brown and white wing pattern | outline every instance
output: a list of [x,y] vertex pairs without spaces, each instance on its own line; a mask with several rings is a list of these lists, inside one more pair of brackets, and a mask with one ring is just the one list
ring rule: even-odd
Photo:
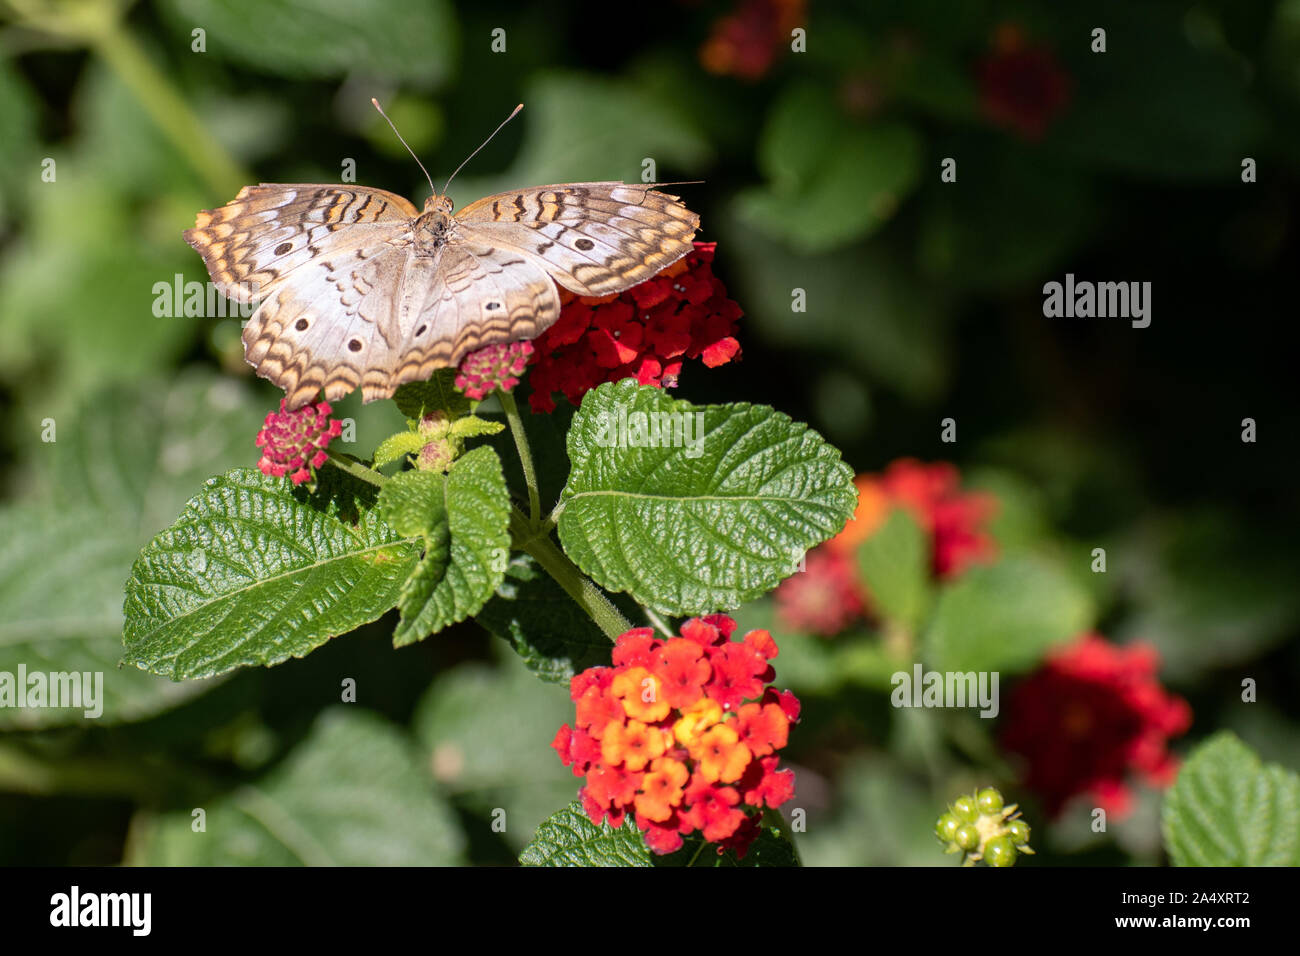
[[202,257],[212,279],[224,296],[247,303],[271,295],[292,272],[318,259],[343,250],[356,249],[399,234],[418,213],[410,201],[387,191],[353,186],[305,184],[264,184],[244,187],[230,204],[198,213],[195,227],[183,233],[186,240]]
[[580,295],[599,296],[617,293],[648,279],[690,252],[699,217],[673,196],[656,190],[650,185],[598,182],[545,186],[493,195],[471,204],[455,215],[460,234],[467,240],[508,249],[539,264],[557,283]]

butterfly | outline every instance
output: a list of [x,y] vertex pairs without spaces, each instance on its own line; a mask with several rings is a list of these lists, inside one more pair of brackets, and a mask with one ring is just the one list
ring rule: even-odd
[[360,387],[364,403],[391,397],[400,384],[428,379],[436,369],[458,365],[465,354],[488,345],[535,338],[560,317],[558,285],[580,296],[610,296],[645,281],[690,252],[700,217],[652,184],[589,182],[540,186],[490,195],[455,212],[452,201],[429,180],[433,192],[420,210],[403,197],[384,190],[353,185],[267,184],[245,187],[226,206],[200,212],[184,238],[200,254],[215,285],[226,297],[242,302],[261,301],[241,336],[247,362],[286,393],[286,406],[293,410],[323,395],[332,402]]

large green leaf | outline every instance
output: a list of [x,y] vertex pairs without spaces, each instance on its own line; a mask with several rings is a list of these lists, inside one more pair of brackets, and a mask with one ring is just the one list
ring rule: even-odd
[[167,0],[163,5],[168,17],[187,37],[195,26],[207,30],[207,54],[292,78],[331,78],[353,73],[430,85],[449,75],[456,51],[456,21],[450,4],[444,0],[370,0],[364,5],[345,0]]
[[380,495],[380,511],[399,534],[423,539],[423,555],[402,590],[398,604],[402,618],[394,634],[395,647],[413,643],[477,612],[492,596],[504,577],[510,549],[509,517],[510,501],[497,454],[489,447],[478,447],[456,461],[448,474],[415,471],[403,472],[388,481]]
[[1175,866],[1300,866],[1300,775],[1273,764],[1266,765],[1231,732],[1220,732],[1198,746],[1181,769],[1176,782],[1165,797],[1162,823],[1165,845]]
[[306,654],[325,641],[378,618],[397,603],[400,589],[418,559],[414,542],[400,538],[374,515],[361,496],[344,488],[328,505],[291,492],[287,479],[270,478],[250,469],[237,469],[209,481],[172,526],[158,535],[139,555],[126,588],[126,661],[153,672],[180,679],[215,675],[245,665],[271,665]]
[[195,832],[192,808],[136,820],[127,863],[155,866],[295,866],[420,866],[461,864],[463,841],[454,813],[430,783],[408,738],[381,718],[356,708],[338,707],[319,716],[309,736],[264,778],[215,797],[201,807],[206,815],[203,832]]
[[942,591],[924,637],[923,654],[929,666],[940,671],[999,671],[1013,673],[1032,668],[1049,648],[1082,632],[1092,623],[1093,610],[1090,598],[1074,580],[1050,563],[1031,557],[1011,557],[992,566],[973,568]]
[[0,509],[0,646],[0,671],[17,681],[21,666],[29,676],[35,673],[89,674],[95,702],[91,707],[34,707],[0,706],[0,730],[83,724],[87,710],[102,710],[95,722],[106,724],[148,717],[207,689],[208,682],[174,683],[133,668],[120,668],[122,623],[121,582],[136,552],[130,528],[114,520],[111,515],[83,508],[70,508],[63,511]]
[[513,556],[495,596],[475,615],[475,619],[493,634],[509,642],[522,661],[543,681],[567,684],[573,675],[589,667],[609,663],[612,643],[569,595],[526,554]]
[[438,676],[417,707],[413,723],[435,777],[444,791],[483,818],[490,820],[516,852],[522,848],[555,807],[573,799],[582,781],[562,764],[551,744],[560,725],[574,722],[574,706],[567,689],[542,683],[509,652],[498,666],[468,661]]
[[[569,431],[568,447],[572,470],[561,499],[559,537],[568,555],[599,584],[612,591],[626,591],[639,602],[668,614],[691,614],[735,607],[777,586],[807,549],[839,532],[854,510],[857,498],[852,471],[817,433],[768,407],[744,403],[698,407],[670,398],[661,390],[626,379],[588,391]],[[623,422],[659,425],[642,446],[635,431],[624,431]]]

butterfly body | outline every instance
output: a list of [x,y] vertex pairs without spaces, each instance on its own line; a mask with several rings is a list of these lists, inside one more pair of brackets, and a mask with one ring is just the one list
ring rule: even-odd
[[690,251],[699,218],[673,197],[646,185],[601,182],[543,186],[485,197],[456,213],[449,197],[435,192],[420,211],[404,198],[382,190],[348,185],[268,184],[246,187],[227,206],[202,212],[184,238],[200,253],[216,286],[231,299],[262,302],[243,331],[246,359],[260,374],[285,390],[289,408],[299,407],[323,392],[332,401],[359,387],[366,402],[388,397],[404,382],[427,379],[437,368],[457,365],[466,353],[490,344],[537,337],[560,316],[557,284],[579,295],[605,296],[645,281]]

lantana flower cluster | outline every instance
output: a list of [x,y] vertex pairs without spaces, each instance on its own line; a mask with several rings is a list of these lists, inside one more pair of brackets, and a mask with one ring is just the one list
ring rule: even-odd
[[936,579],[952,580],[973,564],[991,560],[995,554],[994,541],[984,528],[996,511],[997,501],[987,493],[962,491],[959,471],[950,462],[923,463],[913,459],[899,459],[890,464],[882,474],[860,474],[854,481],[860,496],[854,517],[839,534],[807,555],[803,571],[784,580],[776,594],[781,621],[790,629],[831,637],[871,613],[870,595],[858,572],[855,553],[860,545],[879,530],[893,508],[904,507],[930,539],[931,570]]
[[268,413],[256,439],[256,445],[263,450],[258,465],[263,474],[276,477],[289,476],[294,485],[309,481],[312,469],[319,468],[327,459],[326,449],[332,440],[340,436],[343,423],[331,418],[332,406],[324,401],[305,405],[294,411],[286,411],[286,402],[282,398],[279,411]]
[[1010,696],[1002,736],[1002,746],[1025,760],[1025,784],[1039,793],[1049,814],[1057,816],[1071,798],[1084,793],[1114,817],[1121,818],[1131,813],[1134,798],[1127,778],[1133,773],[1150,786],[1166,787],[1176,778],[1179,762],[1168,750],[1168,740],[1189,730],[1193,714],[1187,702],[1166,690],[1158,679],[1159,655],[1153,646],[1141,643],[1118,646],[1095,634],[1087,633],[1051,653],[1044,665],[1017,685]]
[[530,359],[530,405],[534,412],[545,413],[555,410],[553,393],[560,392],[575,406],[586,392],[602,383],[634,376],[642,386],[675,387],[684,360],[699,358],[709,368],[721,366],[739,355],[741,349],[734,335],[742,310],[711,271],[716,243],[694,243],[694,251],[650,279],[613,296],[581,297],[560,289],[562,307],[559,319],[532,342],[535,350]]
[[572,677],[570,691],[577,708],[574,726],[563,725],[552,742],[563,763],[586,781],[578,796],[591,822],[619,827],[631,813],[647,844],[656,854],[668,854],[683,846],[683,837],[698,832],[707,840],[742,857],[759,832],[762,808],[777,808],[794,796],[794,772],[779,769],[777,752],[787,744],[789,726],[798,719],[800,704],[792,693],[767,686],[775,675],[769,661],[777,656],[778,648],[767,630],[752,630],[741,640],[730,640],[737,622],[723,614],[685,621],[680,635],[662,639],[650,628],[631,629],[617,638],[610,667],[592,667]]

